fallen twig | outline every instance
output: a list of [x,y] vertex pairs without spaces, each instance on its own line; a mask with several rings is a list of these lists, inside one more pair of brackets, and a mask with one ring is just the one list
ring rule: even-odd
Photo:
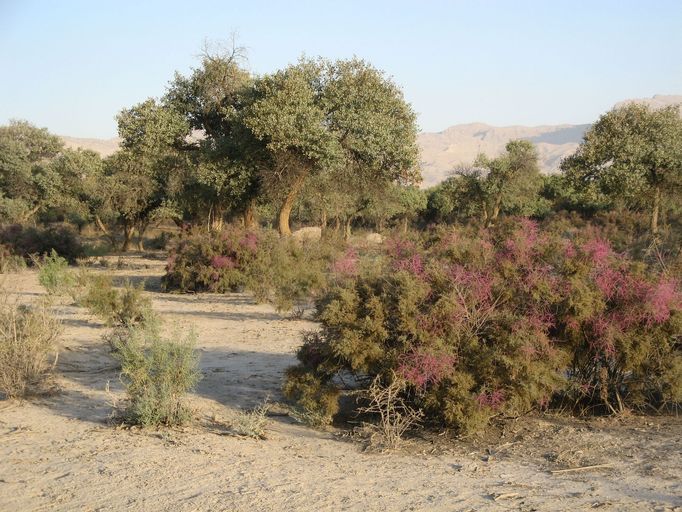
[[550,473],[553,474],[557,474],[587,470],[605,468],[609,468],[614,465],[611,463],[606,463],[602,464],[592,465],[573,468],[564,469],[556,470],[551,470]]

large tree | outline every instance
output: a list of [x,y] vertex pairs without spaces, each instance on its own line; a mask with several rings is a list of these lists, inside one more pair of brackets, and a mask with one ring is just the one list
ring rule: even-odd
[[629,203],[639,203],[644,196],[650,206],[650,228],[652,235],[657,233],[662,202],[665,196],[671,196],[679,191],[682,184],[682,122],[679,105],[656,110],[644,105],[631,103],[614,109],[603,115],[586,133],[582,142],[574,154],[562,162],[562,169],[578,184],[583,188],[595,187],[608,196],[617,196]]
[[252,101],[252,76],[241,66],[241,51],[237,47],[228,51],[216,52],[204,51],[200,67],[194,69],[189,76],[176,75],[169,88],[164,100],[165,105],[182,114],[193,132],[193,139],[182,148],[192,161],[184,180],[185,206],[193,216],[203,217],[211,228],[219,228],[227,212],[241,212],[247,227],[255,223],[254,215],[259,186],[259,170],[268,164],[269,156],[260,142],[243,123],[244,110]]
[[292,207],[307,181],[314,176],[329,172],[336,180],[354,183],[356,187],[382,183],[386,186],[396,180],[411,182],[419,179],[415,115],[395,84],[366,62],[356,59],[331,63],[321,60],[302,59],[299,63],[257,81],[254,88],[254,101],[246,111],[245,123],[256,137],[264,143],[270,157],[270,165],[261,172],[266,187],[285,191],[278,219],[280,233],[285,236],[290,234],[289,219]]

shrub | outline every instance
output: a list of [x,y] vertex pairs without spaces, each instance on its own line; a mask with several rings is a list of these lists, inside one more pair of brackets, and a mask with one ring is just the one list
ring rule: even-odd
[[546,407],[555,393],[578,389],[587,392],[578,398],[632,406],[679,400],[682,362],[679,343],[681,302],[677,285],[652,269],[617,255],[590,230],[571,233],[571,238],[540,230],[535,222],[522,219],[500,223],[494,230],[440,230],[428,234],[425,241],[397,239],[387,241],[381,266],[360,265],[355,277],[335,280],[333,286],[317,303],[317,318],[321,323],[321,331],[307,336],[297,356],[301,364],[288,371],[284,393],[307,410],[318,411],[328,418],[336,412],[339,380],[364,388],[379,379],[387,389],[396,378],[408,382],[401,395],[407,405],[424,412],[426,421],[451,426],[465,434],[482,429],[494,415],[517,415],[536,407]]
[[121,378],[126,388],[129,403],[124,415],[127,422],[147,426],[169,425],[181,425],[190,419],[191,414],[184,402],[184,395],[195,386],[201,376],[198,367],[198,355],[195,349],[195,334],[191,332],[183,337],[176,333],[172,339],[163,339],[156,330],[139,327],[129,329],[129,337],[123,342],[117,344],[115,355],[121,363]]
[[0,274],[15,272],[20,271],[26,268],[26,261],[21,257],[13,254],[7,246],[0,244]]
[[237,412],[233,417],[230,425],[235,434],[245,437],[262,440],[266,439],[267,428],[268,422],[267,415],[270,409],[270,405],[267,399],[251,410]]
[[156,318],[152,308],[151,299],[144,294],[144,282],[136,286],[128,281],[125,282],[122,290],[114,289],[112,277],[107,275],[91,275],[86,277],[87,281],[86,288],[80,301],[81,306],[88,308],[90,312],[111,326],[130,327],[138,325],[146,325],[155,322]]
[[39,255],[50,254],[53,250],[70,263],[75,263],[77,258],[84,256],[84,251],[76,233],[73,229],[65,225],[53,225],[45,228],[31,227],[25,227],[18,224],[0,227],[0,244],[5,245],[13,255],[24,257],[28,263],[31,255]]
[[258,250],[260,239],[259,233],[250,231],[246,232],[230,226],[220,233],[214,233],[199,229],[190,230],[183,233],[171,247],[163,283],[165,290],[177,290],[183,292],[202,292],[206,291],[221,293],[238,291],[246,285],[247,279],[246,270],[253,260],[259,256]]
[[575,243],[567,242],[566,250],[572,255],[564,263],[564,300],[557,325],[557,334],[567,346],[571,354],[569,397],[587,405],[598,403],[612,412],[621,411],[628,407],[643,409],[682,401],[682,352],[678,337],[682,331],[682,297],[676,280],[614,252],[605,240],[598,237]]
[[201,230],[188,231],[179,238],[171,249],[163,282],[164,288],[169,291],[196,292],[207,291],[221,293],[240,291],[246,289],[254,293],[257,300],[271,302],[280,310],[289,310],[297,304],[314,296],[325,288],[327,270],[335,250],[331,244],[317,241],[298,242],[290,239],[280,239],[274,231],[252,231],[230,226],[220,233],[212,233]]
[[41,259],[35,258],[34,261],[39,270],[38,277],[39,283],[47,290],[48,294],[54,295],[59,294],[68,294],[76,283],[76,276],[68,269],[68,261],[57,254],[53,248],[50,254],[45,256]]
[[56,342],[60,332],[60,324],[44,306],[19,306],[10,304],[5,300],[0,305],[0,392],[9,398],[22,397],[42,384],[54,364],[50,359],[53,355],[56,363]]

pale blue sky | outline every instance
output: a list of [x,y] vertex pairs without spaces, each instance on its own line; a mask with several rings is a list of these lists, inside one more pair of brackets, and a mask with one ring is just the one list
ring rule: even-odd
[[237,31],[240,43],[248,48],[249,67],[256,73],[268,73],[297,60],[301,54],[331,58],[361,56],[395,78],[418,113],[421,130],[438,131],[454,124],[480,121],[498,125],[523,124],[587,123],[622,99],[663,94],[682,94],[682,0],[625,1],[482,1],[302,1],[276,2],[250,1],[60,1],[0,0],[0,125],[12,118],[22,118],[61,134],[84,137],[114,137],[116,112],[148,97],[161,95],[175,70],[185,73],[193,66],[204,41],[223,39]]

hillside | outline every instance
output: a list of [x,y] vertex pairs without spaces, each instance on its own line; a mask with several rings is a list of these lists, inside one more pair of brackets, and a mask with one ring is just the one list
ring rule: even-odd
[[[432,186],[445,179],[457,165],[469,163],[481,152],[494,156],[502,152],[505,145],[509,140],[519,138],[529,140],[537,145],[542,171],[546,173],[556,172],[562,158],[572,153],[578,145],[590,124],[574,125],[568,124],[530,127],[520,126],[497,127],[479,123],[452,126],[443,131],[435,133],[421,133],[418,140],[421,148],[423,175],[424,179],[423,186]],[[682,103],[682,95],[656,95],[650,98],[626,100],[617,104],[619,106],[633,102],[646,104],[653,108],[660,108],[670,105]]]

